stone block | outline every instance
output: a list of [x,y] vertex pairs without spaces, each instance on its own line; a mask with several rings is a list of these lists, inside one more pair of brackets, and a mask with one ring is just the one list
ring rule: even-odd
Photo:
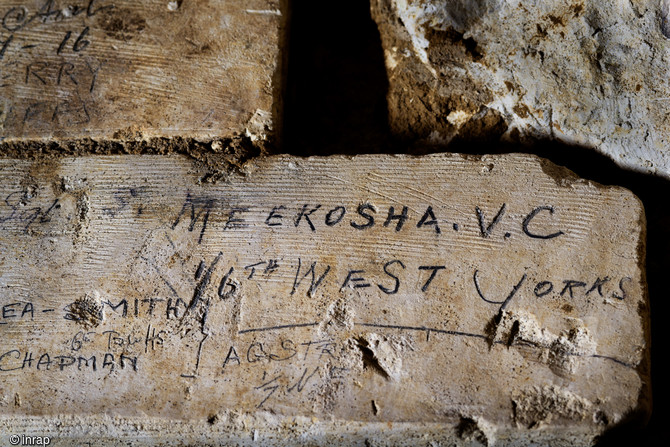
[[[186,152],[190,141],[208,143],[214,152],[248,143],[262,147],[275,133],[281,96],[281,46],[283,38],[283,19],[279,0],[181,1],[80,0],[67,3],[50,0],[15,1],[3,0],[0,4],[0,152],[20,157],[29,149],[59,149],[68,153],[119,151],[119,147],[165,153],[175,146]],[[139,143],[152,139],[159,139],[150,145]]]
[[670,178],[670,160],[667,153],[670,124],[666,111],[670,95],[670,81],[666,75],[666,67],[670,58],[670,1],[583,1],[511,2],[491,0],[372,0],[372,13],[380,30],[390,85],[388,99],[391,125],[396,135],[442,145],[456,141],[485,139],[518,142],[553,140],[594,149],[609,156],[621,166]]
[[387,156],[308,158],[281,156],[254,159],[243,171],[215,184],[201,181],[206,172],[183,156],[107,156],[35,161],[0,159],[0,335],[0,431],[2,435],[49,436],[60,446],[102,441],[108,445],[173,445],[213,443],[280,445],[428,445],[432,442],[465,445],[590,444],[603,432],[637,418],[644,419],[650,411],[648,303],[644,273],[645,221],[641,202],[626,189],[594,184],[537,157],[517,154],[479,157],[444,154],[423,157]]

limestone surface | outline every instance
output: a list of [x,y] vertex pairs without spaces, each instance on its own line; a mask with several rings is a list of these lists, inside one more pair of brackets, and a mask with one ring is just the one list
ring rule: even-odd
[[594,184],[536,157],[518,154],[477,157],[443,154],[423,157],[371,156],[302,159],[286,156],[259,158],[219,183],[204,182],[205,172],[186,157],[114,156],[41,160],[0,160],[0,432],[4,442],[11,436],[48,436],[53,444],[162,445],[287,445],[525,445],[529,444],[588,445],[609,429],[649,416],[648,303],[644,273],[645,229],[643,206],[628,190]]
[[4,151],[35,147],[62,146],[75,153],[73,142],[96,142],[95,151],[103,151],[107,142],[120,142],[173,137],[214,143],[214,152],[232,140],[247,139],[260,145],[272,137],[280,101],[282,16],[279,0],[177,1],[84,0],[66,1],[41,0],[21,1],[1,0],[0,5],[0,139]]
[[443,144],[456,140],[499,139],[515,142],[551,140],[593,148],[610,157],[621,166],[670,178],[670,154],[667,149],[670,123],[667,113],[670,91],[667,67],[670,56],[670,0],[644,0],[626,1],[556,0],[536,2],[489,0],[372,0],[372,12],[381,33],[390,85],[388,97],[391,124],[396,134],[408,138]]

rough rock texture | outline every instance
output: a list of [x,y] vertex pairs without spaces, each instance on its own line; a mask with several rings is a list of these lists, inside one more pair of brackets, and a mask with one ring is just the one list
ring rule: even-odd
[[666,74],[670,57],[670,0],[597,1],[561,0],[530,2],[491,0],[372,0],[372,12],[381,33],[390,83],[388,98],[391,125],[396,134],[411,140],[418,138],[438,145],[456,141],[484,140],[533,141],[550,139],[597,149],[622,166],[670,177],[670,154],[667,149],[670,130],[667,108],[670,97],[670,80]]
[[[182,151],[192,150],[192,141],[207,143],[211,151],[239,150],[240,146],[264,146],[275,134],[281,97],[281,54],[283,18],[279,0],[178,1],[80,0],[70,2],[38,0],[21,1],[2,0],[0,6],[0,153],[21,157],[36,151],[54,149],[71,153],[94,151],[98,152],[143,149],[147,151],[163,152],[176,146]],[[158,140],[149,145],[142,143],[152,139]]]
[[49,436],[63,446],[102,441],[119,446],[130,440],[148,446],[210,443],[280,445],[423,445],[455,443],[461,445],[589,444],[608,429],[649,416],[648,309],[644,271],[644,214],[639,200],[627,190],[591,183],[536,157],[521,155],[470,157],[444,154],[424,157],[372,156],[298,159],[286,156],[257,159],[216,185],[200,181],[207,173],[185,157],[133,156],[70,158],[44,161],[0,159],[0,338],[0,431],[4,440],[12,435]]

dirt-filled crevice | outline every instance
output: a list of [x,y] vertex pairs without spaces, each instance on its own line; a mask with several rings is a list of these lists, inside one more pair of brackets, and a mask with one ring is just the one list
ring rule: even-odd
[[206,171],[210,171],[212,179],[230,172],[240,170],[245,163],[254,158],[268,153],[266,146],[259,144],[247,135],[242,134],[227,138],[219,138],[204,142],[189,138],[174,137],[166,138],[159,137],[146,139],[139,138],[135,139],[129,138],[96,141],[91,139],[67,140],[36,140],[5,142],[0,145],[0,156],[9,158],[24,159],[30,159],[38,161],[47,161],[55,158],[94,155],[138,155],[142,154],[159,155],[180,154],[187,155],[203,166]]

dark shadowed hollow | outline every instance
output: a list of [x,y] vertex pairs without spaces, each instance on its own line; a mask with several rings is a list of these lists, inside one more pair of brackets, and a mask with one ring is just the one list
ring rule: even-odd
[[499,142],[499,135],[474,135],[470,141],[461,141],[445,147],[424,147],[400,142],[391,135],[387,117],[386,94],[388,87],[380,36],[370,14],[368,1],[348,0],[324,4],[303,0],[292,0],[288,54],[287,90],[285,94],[283,144],[275,151],[299,156],[343,154],[398,153],[418,154],[444,151],[477,154],[520,152],[536,154],[568,168],[580,176],[607,185],[616,185],[628,188],[643,201],[647,219],[647,277],[651,307],[653,412],[648,426],[640,431],[625,425],[603,436],[598,446],[626,445],[651,446],[667,445],[668,436],[662,425],[668,413],[668,385],[665,380],[670,374],[664,360],[670,338],[664,327],[669,305],[666,282],[670,268],[670,211],[666,202],[670,194],[670,182],[661,178],[622,169],[609,159],[589,148],[567,145],[557,141],[536,141],[522,146]]

